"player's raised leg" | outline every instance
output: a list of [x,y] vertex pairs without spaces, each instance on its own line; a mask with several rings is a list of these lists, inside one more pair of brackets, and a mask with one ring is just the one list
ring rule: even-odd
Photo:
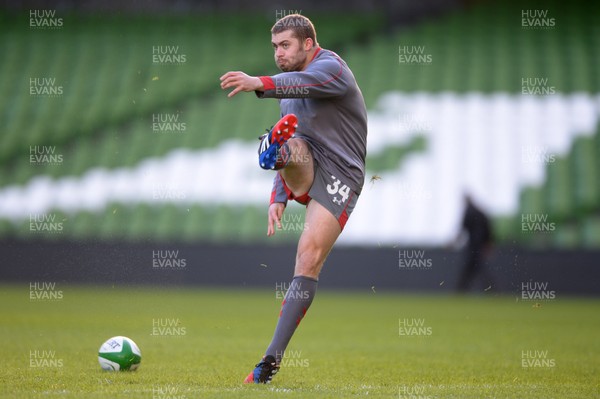
[[286,166],[280,172],[288,187],[292,192],[296,198],[300,197],[308,193],[314,181],[314,161],[308,145],[305,140],[298,138],[290,138],[284,145],[285,150],[288,158]]
[[268,132],[259,137],[261,141],[258,152],[259,158],[259,164],[261,168],[268,170],[278,170],[283,168],[287,165],[289,158],[288,147],[286,143],[295,133],[298,126],[298,122],[297,117],[293,114],[287,114],[280,119]]

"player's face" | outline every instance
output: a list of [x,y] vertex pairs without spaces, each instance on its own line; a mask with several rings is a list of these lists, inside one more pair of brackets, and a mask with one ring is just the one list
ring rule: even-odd
[[272,43],[274,50],[274,56],[276,64],[283,72],[298,71],[303,70],[307,60],[307,52],[299,39],[294,37],[291,30],[288,30],[272,35]]

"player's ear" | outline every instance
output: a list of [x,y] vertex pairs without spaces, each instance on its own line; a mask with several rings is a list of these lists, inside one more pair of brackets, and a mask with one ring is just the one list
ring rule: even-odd
[[305,51],[309,51],[314,45],[314,43],[312,39],[310,38],[306,38],[304,43],[304,47]]

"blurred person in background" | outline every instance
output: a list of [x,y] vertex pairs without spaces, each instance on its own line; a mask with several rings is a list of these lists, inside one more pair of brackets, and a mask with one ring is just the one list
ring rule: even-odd
[[475,279],[480,275],[486,288],[486,291],[492,288],[493,282],[492,276],[486,266],[487,261],[491,254],[493,246],[493,237],[490,220],[483,210],[476,205],[469,194],[465,194],[464,198],[465,206],[460,229],[456,243],[462,242],[466,239],[464,246],[464,264],[459,279],[457,287],[458,292],[463,293],[467,292]]

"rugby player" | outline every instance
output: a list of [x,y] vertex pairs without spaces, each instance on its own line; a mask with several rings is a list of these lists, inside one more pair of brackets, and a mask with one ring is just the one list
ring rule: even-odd
[[[222,89],[232,89],[227,96],[231,97],[241,92],[255,92],[259,99],[274,98],[279,100],[281,115],[288,124],[280,123],[268,133],[262,136],[259,148],[259,165],[265,170],[276,170],[268,213],[267,234],[271,237],[276,231],[276,226],[281,230],[281,219],[289,199],[306,205],[305,226],[298,243],[293,279],[284,298],[274,335],[261,360],[247,377],[244,383],[269,383],[278,370],[287,345],[311,304],[317,290],[318,278],[326,258],[344,227],[355,206],[364,183],[367,131],[367,114],[363,96],[349,67],[337,54],[319,46],[314,26],[307,17],[297,14],[290,14],[277,21],[271,29],[271,38],[275,61],[282,73],[271,76],[250,76],[240,71],[229,71],[220,78]],[[290,118],[290,114],[297,116],[297,125]]]

